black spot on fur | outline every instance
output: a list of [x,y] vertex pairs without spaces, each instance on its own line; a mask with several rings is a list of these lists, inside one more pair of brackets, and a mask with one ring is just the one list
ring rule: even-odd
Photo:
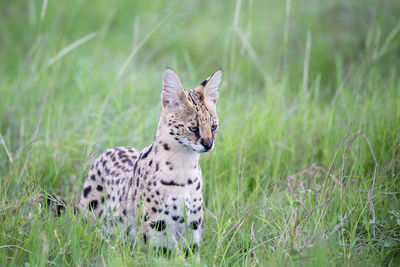
[[148,158],[147,157],[151,151],[152,150],[152,146],[151,145],[147,152],[143,153],[145,154],[142,154],[141,160],[142,159]]
[[92,211],[96,209],[98,205],[98,201],[96,200],[92,200],[89,204],[88,206],[90,211],[91,210]]
[[135,163],[133,171],[133,174],[135,174],[137,168],[138,162],[139,161],[138,159]]
[[168,258],[170,258],[172,252],[171,251],[171,250],[165,247],[153,247],[153,249],[151,250],[153,250],[152,254],[155,255],[160,255],[164,256]]
[[104,197],[101,197],[101,202],[103,205],[104,201]]
[[179,216],[172,216],[172,218],[175,222],[176,221],[179,219]]
[[199,223],[196,221],[192,221],[190,224],[190,228],[194,230],[197,230],[198,229]]
[[83,193],[84,198],[87,198],[88,195],[91,191],[91,186],[87,186],[89,187],[84,188]]
[[102,171],[98,170],[97,171],[98,176],[101,176],[101,172]]
[[91,175],[91,178],[94,182],[95,180],[95,175],[93,175],[95,174]]
[[165,215],[168,215],[169,213],[168,209],[167,211],[166,209],[164,212]]
[[199,190],[200,188],[200,182],[199,182],[196,188],[196,190]]
[[193,244],[188,247],[184,247],[183,250],[185,254],[186,257],[188,257],[190,252],[191,252],[191,254],[197,253],[195,252],[198,250],[198,246],[197,244]]
[[159,162],[158,164],[157,162],[155,171],[157,172],[159,169]]
[[122,150],[118,152],[118,155],[121,159],[122,158],[126,157],[126,152]]
[[148,167],[149,166],[151,166],[153,162],[153,160],[150,160],[149,163]]
[[163,146],[166,151],[169,151],[170,149],[169,145],[166,143],[164,143]]
[[155,229],[158,231],[162,231],[166,229],[166,224],[164,220],[160,220],[156,222]]
[[131,227],[132,226],[128,226],[126,232],[125,233],[128,237],[130,235]]
[[144,244],[147,244],[147,235],[145,234],[143,234],[143,240]]
[[155,213],[157,213],[157,209],[154,207],[152,207],[152,211]]
[[161,184],[165,185],[166,186],[180,186],[182,187],[186,184],[184,184],[177,183],[173,181],[172,180],[167,182],[168,181],[161,180]]
[[103,186],[99,185],[97,185],[96,189],[101,192],[102,190],[103,192]]
[[190,179],[192,178],[188,178],[187,182],[188,184],[192,184],[194,182]]

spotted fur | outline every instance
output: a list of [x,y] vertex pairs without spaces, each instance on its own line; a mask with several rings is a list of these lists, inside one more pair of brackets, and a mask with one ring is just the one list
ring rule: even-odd
[[203,179],[199,162],[199,154],[212,151],[218,130],[218,118],[216,110],[216,104],[218,96],[217,90],[221,79],[221,71],[219,70],[193,90],[188,91],[184,90],[178,77],[172,70],[168,69],[164,72],[163,81],[163,88],[161,96],[162,108],[161,116],[153,143],[149,146],[140,151],[130,147],[120,147],[109,149],[98,157],[93,164],[84,183],[81,197],[80,206],[87,218],[94,218],[103,221],[103,227],[106,232],[112,234],[118,226],[134,239],[136,235],[136,222],[140,213],[140,235],[146,246],[170,249],[177,245],[181,247],[185,244],[195,247],[199,247],[203,224],[203,216],[204,208],[202,192]]

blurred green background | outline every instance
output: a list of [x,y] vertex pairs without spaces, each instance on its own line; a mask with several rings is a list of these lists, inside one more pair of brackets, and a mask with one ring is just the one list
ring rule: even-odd
[[[227,1],[62,1],[28,0],[0,2],[0,255],[0,265],[129,265],[133,264],[254,265],[348,265],[354,263],[399,265],[400,233],[399,177],[400,117],[399,71],[400,49],[400,0],[381,0]],[[186,90],[194,87],[219,68],[224,69],[218,105],[221,128],[214,152],[201,157],[205,188],[206,213],[203,246],[198,255],[185,258],[179,251],[171,258],[158,258],[132,247],[122,238],[111,239],[103,235],[92,225],[84,223],[72,212],[55,219],[43,209],[39,199],[46,193],[57,193],[76,203],[88,168],[93,159],[107,148],[124,145],[142,148],[152,142],[160,112],[161,76],[166,67],[172,67],[179,75]]]

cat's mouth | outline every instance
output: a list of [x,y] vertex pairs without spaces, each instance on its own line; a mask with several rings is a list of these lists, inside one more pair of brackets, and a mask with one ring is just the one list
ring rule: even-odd
[[211,144],[211,147],[209,144],[206,148],[204,145],[198,144],[194,144],[189,142],[185,140],[184,140],[180,142],[188,148],[200,154],[202,154],[207,153],[212,151],[214,147],[214,143]]
[[213,150],[214,145],[210,146],[212,147],[206,148],[204,146],[200,145],[194,145],[196,146],[192,146],[192,149],[196,152],[202,154],[210,152]]

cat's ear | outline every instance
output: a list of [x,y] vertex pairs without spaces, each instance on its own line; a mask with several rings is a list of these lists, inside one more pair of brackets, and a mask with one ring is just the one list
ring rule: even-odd
[[223,70],[217,70],[215,73],[201,83],[201,87],[200,85],[196,90],[198,92],[202,94],[207,102],[211,103],[215,105],[218,99],[218,88],[221,81],[222,71]]
[[184,90],[182,85],[178,77],[175,72],[171,69],[166,69],[163,75],[162,91],[161,98],[162,105],[164,108],[171,109],[177,108],[181,105],[184,99]]

